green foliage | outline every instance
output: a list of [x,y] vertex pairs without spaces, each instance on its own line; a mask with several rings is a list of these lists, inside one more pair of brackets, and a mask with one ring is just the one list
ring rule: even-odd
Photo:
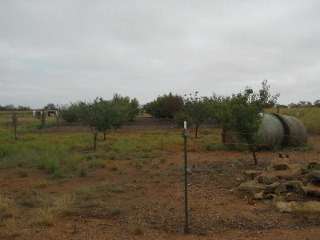
[[118,94],[115,94],[111,102],[112,108],[112,116],[111,123],[110,123],[112,127],[115,131],[119,128],[124,124],[132,119],[133,119],[134,116],[132,116],[130,100],[129,97],[123,97]]
[[94,133],[103,132],[111,128],[111,105],[110,101],[103,100],[103,98],[96,98],[92,103],[88,103],[83,106],[82,108],[83,112],[81,117],[85,125],[88,125]]
[[57,110],[57,109],[56,105],[52,103],[48,103],[47,105],[43,107],[43,110]]
[[182,97],[178,95],[174,95],[171,93],[168,95],[164,95],[162,102],[161,101],[160,106],[161,112],[164,118],[174,119],[173,118],[174,114],[182,109],[184,105]]
[[56,159],[48,159],[45,163],[45,167],[48,172],[49,173],[53,174],[54,173],[59,169],[60,165],[59,161]]
[[40,121],[41,119],[41,128],[45,128],[44,127],[46,123],[46,113],[43,111],[42,110]]
[[176,112],[173,117],[174,117],[174,122],[177,123],[178,127],[179,127],[183,128],[184,126],[184,121],[187,121],[188,127],[190,127],[194,125],[193,118],[186,113],[186,112],[182,110],[177,112]]
[[92,103],[84,104],[82,107],[82,113],[81,117],[84,123],[84,124],[89,126],[94,136],[94,149],[96,149],[96,146],[97,136],[99,132],[105,132],[109,129],[111,128],[112,110],[111,102],[109,101],[104,100],[101,98],[96,98]]
[[133,121],[133,118],[140,114],[139,102],[137,102],[139,101],[135,98],[131,100],[130,103],[130,112],[129,117],[130,115],[130,120]]
[[314,106],[311,102],[307,101],[299,101],[299,102],[295,104],[296,103],[292,103],[288,104],[288,107],[291,108],[304,108],[308,107],[306,108],[315,107],[319,107],[320,100],[318,100],[314,102]]
[[21,169],[23,168],[19,169],[18,170],[18,175],[21,177],[27,177],[29,175],[29,171],[26,169]]
[[81,110],[84,104],[83,102],[79,102],[77,103],[70,103],[69,105],[65,105],[61,107],[60,114],[63,120],[70,124],[78,121],[79,118],[80,120]]
[[92,188],[82,188],[84,189],[79,189],[76,191],[76,195],[77,195],[83,199],[86,200],[92,199],[94,196],[94,189]]
[[163,96],[160,96],[155,100],[147,104],[146,109],[145,109],[147,113],[154,117],[161,118],[166,118],[173,119],[175,113],[181,111],[184,105],[182,97],[178,95],[174,95],[171,93],[167,94],[169,95],[164,94]]
[[89,168],[96,169],[101,168],[105,168],[106,162],[100,159],[95,159],[89,162]]
[[108,159],[113,160],[117,159],[118,155],[115,151],[110,151],[109,153],[108,151],[107,157]]
[[[194,124],[196,128],[195,133],[195,138],[199,137],[198,136],[198,131],[201,124],[206,121],[210,119],[212,114],[211,113],[212,108],[210,108],[210,99],[206,97],[199,97],[197,92],[196,91],[193,97],[191,93],[188,98],[186,95],[186,97],[183,110],[185,115],[188,116],[190,123],[188,121],[188,126],[192,126],[189,124]],[[181,117],[181,115],[179,116],[177,117]]]
[[85,167],[82,167],[79,172],[79,176],[82,177],[88,176],[87,175],[89,171],[89,169]]
[[99,150],[100,151],[92,152],[85,154],[85,159],[89,160],[101,158],[105,158],[107,157],[107,153],[105,151]]
[[221,117],[221,123],[224,129],[233,130],[237,132],[238,138],[244,141],[252,152],[254,159],[256,165],[257,161],[255,153],[257,150],[258,145],[261,135],[257,134],[260,127],[263,115],[261,114],[263,110],[274,106],[279,95],[271,96],[269,92],[270,86],[267,85],[267,81],[265,79],[262,83],[262,88],[258,93],[254,93],[251,87],[246,87],[244,91],[237,94],[232,94],[231,98],[226,99],[225,105]]
[[225,149],[224,145],[218,145],[214,144],[216,145],[209,143],[207,143],[203,145],[203,149],[207,151],[214,151],[221,150],[225,150]]
[[162,117],[159,105],[159,103],[161,100],[161,99],[159,96],[157,99],[151,102],[147,103],[146,107],[145,108],[146,113],[152,115],[150,116],[160,118]]
[[105,100],[102,98],[97,98],[91,103],[84,103],[78,104],[78,115],[85,125],[89,126],[94,136],[94,150],[96,147],[97,135],[102,132],[106,134],[109,129],[113,128],[116,130],[124,124],[129,121],[133,119],[139,112],[139,105],[138,100],[134,99],[130,101],[130,97],[123,97],[119,94],[115,94],[112,100]]

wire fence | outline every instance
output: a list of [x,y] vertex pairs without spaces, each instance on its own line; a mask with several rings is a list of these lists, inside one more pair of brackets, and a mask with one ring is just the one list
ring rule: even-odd
[[[182,151],[180,164],[164,164],[155,168],[147,164],[140,168],[136,168],[133,177],[140,180],[132,186],[126,186],[127,190],[124,194],[118,194],[111,199],[105,200],[110,209],[119,205],[126,214],[114,216],[111,211],[104,211],[98,207],[90,210],[80,207],[75,214],[83,217],[106,218],[134,226],[138,224],[146,228],[163,230],[169,232],[189,232],[201,235],[205,235],[232,230],[256,230],[267,231],[271,229],[296,229],[297,223],[301,226],[320,226],[320,214],[313,205],[303,205],[304,202],[319,201],[320,195],[305,188],[310,185],[319,186],[320,180],[310,174],[314,169],[307,165],[311,162],[319,162],[319,142],[311,143],[315,146],[306,144],[295,146],[278,146],[270,144],[260,144],[261,149],[258,153],[258,165],[254,165],[250,151],[230,151],[230,154],[217,151],[190,152],[185,148],[188,155],[185,160]],[[289,162],[283,171],[296,167],[291,164],[302,164],[301,171],[287,179],[277,177],[278,181],[267,175],[262,180],[257,178],[261,172],[271,172],[268,168],[274,160],[278,161],[287,160],[286,154],[289,154]],[[276,208],[276,202],[299,202],[295,205],[291,205],[290,210],[294,217],[288,220],[288,215],[277,213],[279,211],[290,211],[286,209],[280,210]],[[225,142],[221,140],[214,143],[229,148],[250,148],[250,145],[242,142]],[[85,131],[73,131],[62,127],[51,127],[49,133],[62,134],[81,133]],[[302,136],[280,135],[284,137],[307,137],[319,141],[320,133],[314,133]],[[209,134],[221,137],[222,131],[213,128]],[[9,133],[13,130],[3,127],[0,133]],[[238,187],[249,182],[255,183],[255,185],[240,188]],[[285,189],[275,192],[279,185],[285,185]],[[182,133],[177,129],[169,126],[168,130]],[[249,133],[230,132],[236,136]],[[189,132],[188,140],[196,141]],[[1,116],[9,120],[11,115]],[[254,177],[249,174],[256,170]],[[265,148],[273,150],[266,152]],[[184,166],[184,161],[188,162]]]

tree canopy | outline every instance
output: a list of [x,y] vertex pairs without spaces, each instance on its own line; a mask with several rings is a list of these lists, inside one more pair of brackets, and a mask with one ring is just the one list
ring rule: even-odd
[[174,95],[171,93],[167,94],[169,95],[165,94],[163,96],[159,96],[153,101],[149,103],[147,103],[146,108],[145,107],[147,113],[154,117],[163,118],[173,119],[175,113],[179,111],[183,108],[184,104],[183,98],[182,97],[178,95]]
[[124,124],[129,121],[133,119],[139,112],[139,104],[138,100],[134,98],[131,101],[129,97],[123,97],[119,94],[115,94],[112,100],[105,100],[102,98],[98,98],[98,97],[91,102],[84,102],[80,101],[76,103],[71,103],[62,107],[61,110],[61,115],[64,120],[69,123],[72,123],[80,120],[84,125],[89,126],[94,136],[94,149],[96,149],[96,143],[97,137],[99,133],[104,133],[104,138],[106,133],[106,132],[112,128],[116,130]]
[[244,91],[237,94],[232,94],[231,98],[227,98],[224,104],[224,110],[221,115],[221,125],[224,127],[222,128],[236,131],[238,138],[242,140],[247,143],[250,150],[252,151],[255,163],[257,165],[257,160],[256,156],[257,146],[261,136],[257,134],[261,125],[262,117],[261,113],[262,113],[264,109],[271,108],[275,106],[279,93],[271,97],[270,90],[270,86],[268,85],[266,79],[262,83],[262,89],[256,94],[251,87],[246,87]]

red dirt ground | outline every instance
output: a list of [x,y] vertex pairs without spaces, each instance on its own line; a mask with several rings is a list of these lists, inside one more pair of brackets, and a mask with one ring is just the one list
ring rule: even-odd
[[[184,234],[185,221],[184,208],[184,179],[182,165],[184,157],[183,153],[170,155],[165,163],[154,165],[147,163],[141,167],[137,167],[126,160],[116,160],[117,169],[107,168],[100,169],[90,172],[86,177],[74,176],[61,180],[55,180],[47,173],[42,170],[32,170],[27,177],[20,177],[17,173],[17,169],[0,169],[0,194],[10,198],[24,200],[24,204],[19,205],[17,212],[13,217],[0,219],[0,239],[15,239],[19,240],[42,239],[87,239],[191,239],[236,239],[268,239],[313,240],[320,239],[320,217],[290,214],[277,212],[271,200],[253,201],[250,194],[242,194],[231,191],[242,182],[239,176],[239,169],[247,170],[251,169],[264,170],[271,160],[277,157],[278,152],[264,152],[258,153],[259,165],[254,167],[251,154],[237,151],[216,151],[203,153],[188,152],[188,160],[190,165],[195,165],[196,170],[188,176],[189,223],[190,229],[190,234]],[[96,189],[104,185],[119,187],[123,190],[108,197],[101,197],[99,190],[95,191],[93,198],[81,199],[78,194],[71,216],[55,217],[52,225],[35,224],[37,209],[43,205],[43,201],[38,204],[37,199],[42,198],[48,201],[66,193],[74,193],[82,189]],[[120,130],[123,132],[157,130],[177,130],[171,122],[147,118],[136,121],[125,126]],[[320,135],[312,135],[308,141],[314,144],[313,150],[305,151],[286,151],[290,156],[291,162],[305,164],[312,160],[319,160],[320,142]],[[55,127],[45,132],[86,132],[87,128],[76,126],[61,125],[58,131]],[[113,209],[119,209],[118,213]]]

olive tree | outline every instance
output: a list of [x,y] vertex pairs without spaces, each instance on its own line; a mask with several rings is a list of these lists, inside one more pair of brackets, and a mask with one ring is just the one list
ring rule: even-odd
[[17,109],[13,109],[10,114],[9,112],[7,113],[1,114],[1,117],[5,117],[7,120],[6,127],[10,130],[8,131],[12,131],[14,135],[14,139],[17,140],[18,138],[17,134],[18,132],[19,120],[17,119],[21,118],[31,116],[32,113],[30,112],[19,112],[15,110]]
[[103,100],[103,98],[97,98],[91,103],[89,103],[82,105],[81,109],[82,111],[81,118],[84,124],[89,126],[92,133],[93,133],[94,139],[94,143],[93,147],[96,151],[96,147],[97,137],[100,132],[104,132],[104,133],[109,129],[111,128],[111,121],[112,111],[111,102],[109,101]]
[[94,136],[94,150],[96,150],[97,137],[99,133],[104,133],[104,139],[105,141],[107,131],[112,128],[116,130],[132,118],[138,114],[137,110],[139,105],[138,100],[134,99],[130,101],[129,97],[123,97],[118,94],[115,94],[112,100],[105,100],[102,98],[97,98],[91,103],[84,103],[78,104],[79,108],[77,109],[82,112],[79,115],[84,124],[89,126],[91,131]]
[[196,91],[194,95],[190,94],[188,98],[187,95],[184,101],[184,105],[182,110],[174,114],[174,120],[179,124],[177,125],[182,126],[184,120],[186,120],[187,121],[189,126],[195,125],[195,138],[198,138],[198,130],[202,123],[208,120],[212,117],[212,112],[210,106],[210,99],[207,97],[199,97],[197,92]]
[[131,101],[129,97],[123,97],[119,94],[115,94],[113,98],[110,102],[111,102],[112,112],[111,121],[111,125],[114,129],[115,131],[119,128],[124,124],[130,121],[133,121],[133,118],[138,115],[140,111],[139,108],[139,104],[138,100],[134,98]]
[[86,104],[82,102],[77,102],[79,103],[72,103],[61,106],[60,111],[61,118],[66,122],[70,124],[78,121],[81,117],[80,118],[81,112],[81,108]]
[[174,95],[171,93],[167,94],[169,95],[165,94],[162,96],[158,96],[157,99],[147,104],[146,108],[146,112],[152,116],[154,117],[163,118],[173,119],[175,113],[183,109],[184,103],[183,99],[182,97],[178,95]]
[[264,109],[271,108],[275,106],[279,93],[273,96],[269,93],[270,87],[267,83],[267,79],[262,82],[262,89],[256,94],[251,87],[246,87],[244,91],[237,94],[232,94],[232,96],[225,101],[224,109],[221,115],[221,123],[223,128],[233,130],[237,132],[236,134],[239,139],[243,141],[247,144],[250,151],[252,151],[253,156],[255,165],[257,165],[257,160],[256,153],[261,136],[258,132],[259,131],[262,119],[262,113]]

